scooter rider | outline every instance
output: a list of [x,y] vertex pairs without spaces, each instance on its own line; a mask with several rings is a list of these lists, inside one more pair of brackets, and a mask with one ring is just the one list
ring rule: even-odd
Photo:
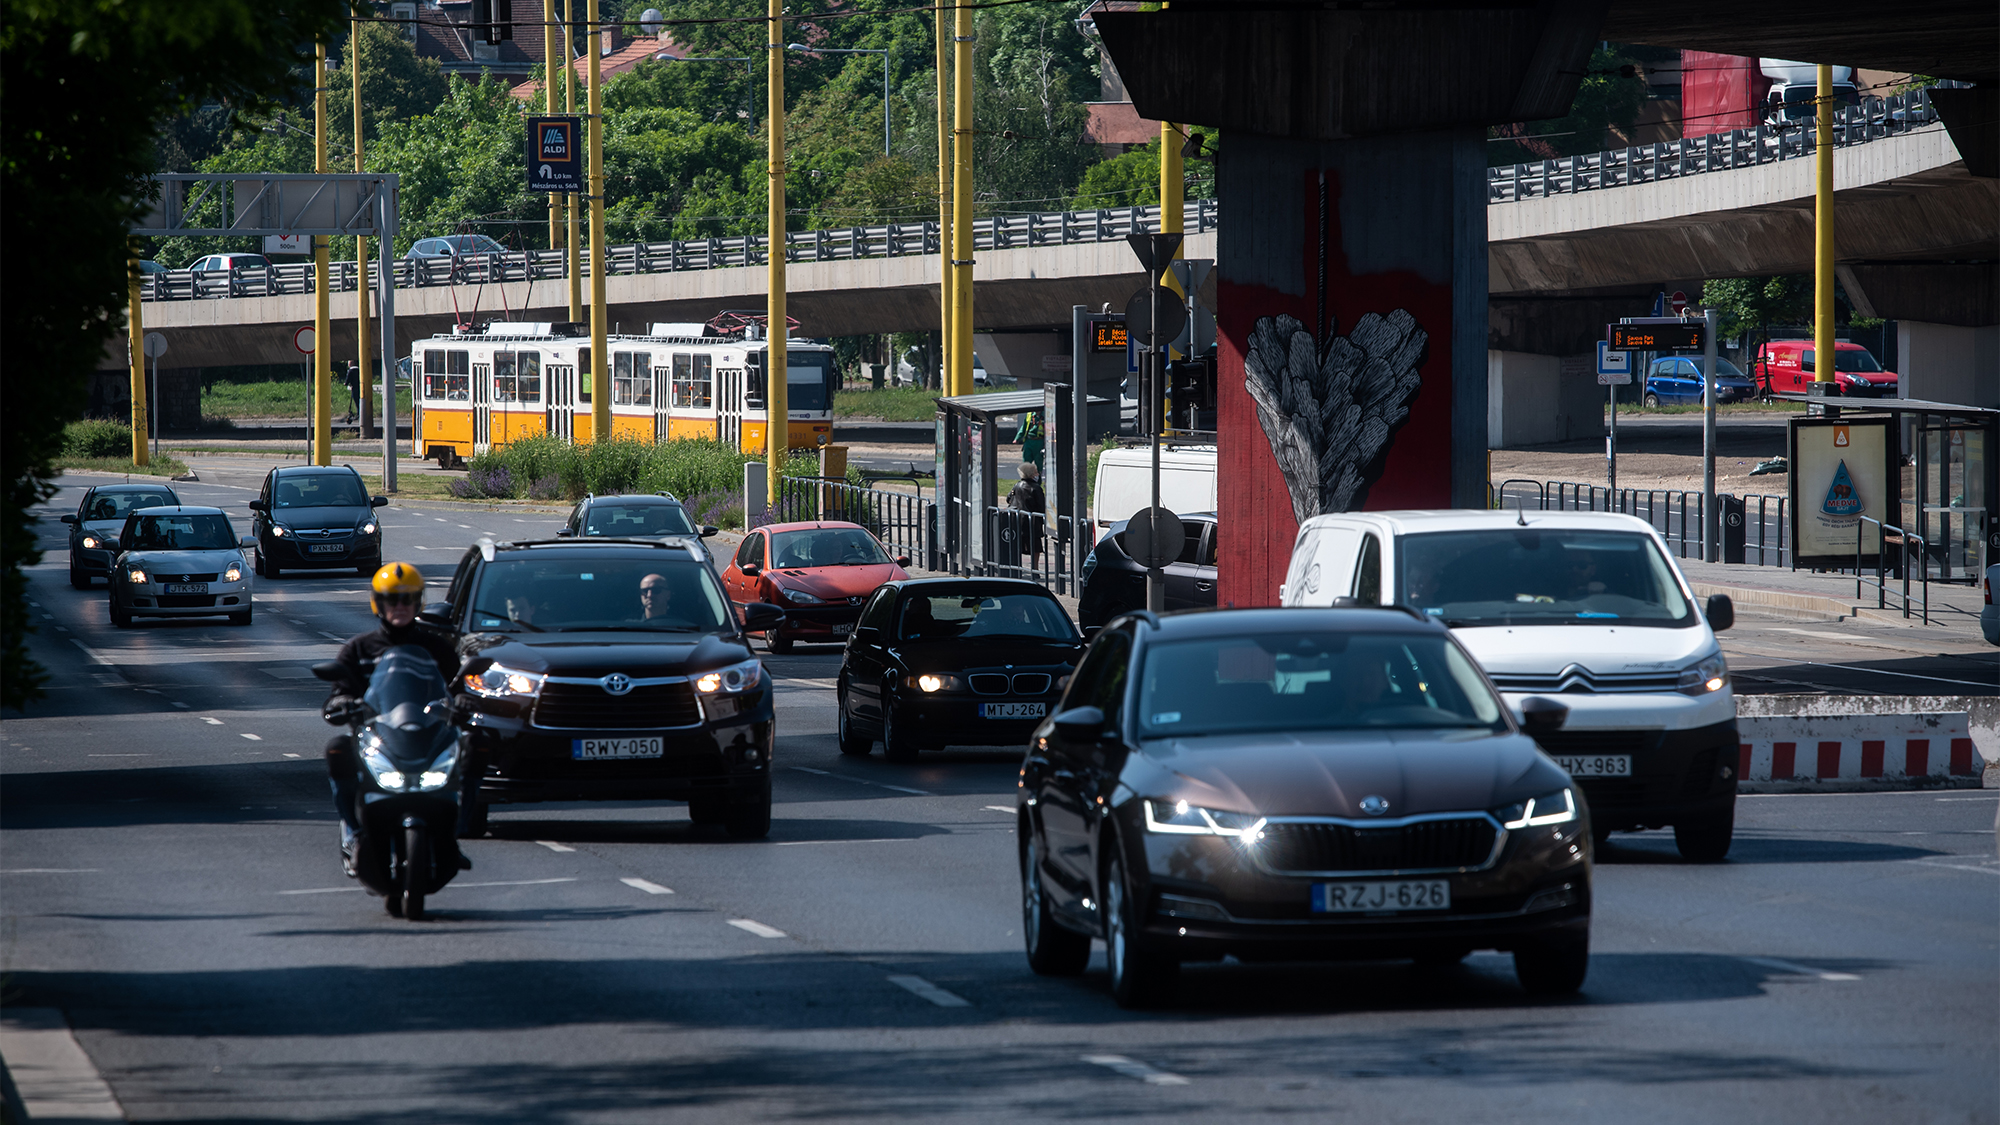
[[[384,565],[372,576],[370,605],[381,624],[378,629],[353,637],[342,646],[336,659],[344,671],[322,709],[323,718],[331,724],[346,725],[359,711],[377,662],[391,647],[415,646],[430,654],[447,685],[454,682],[460,662],[449,640],[417,626],[416,616],[426,581],[414,566],[398,562]],[[359,762],[353,736],[344,733],[330,740],[325,749],[333,796],[341,827],[341,855],[348,874],[353,877],[353,843],[358,827],[354,820]]]

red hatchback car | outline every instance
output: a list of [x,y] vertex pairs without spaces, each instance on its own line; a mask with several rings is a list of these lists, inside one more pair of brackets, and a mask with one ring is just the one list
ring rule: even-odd
[[738,608],[760,601],[785,608],[785,622],[765,634],[766,645],[774,655],[790,652],[795,642],[841,643],[850,634],[868,596],[883,583],[907,578],[908,557],[891,558],[874,535],[860,525],[836,520],[765,525],[750,532],[722,575],[725,592]]

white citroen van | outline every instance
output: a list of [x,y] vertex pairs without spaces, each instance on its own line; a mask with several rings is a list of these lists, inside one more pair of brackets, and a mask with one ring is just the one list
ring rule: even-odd
[[[1092,493],[1091,513],[1096,537],[1100,539],[1115,525],[1151,505],[1151,448],[1142,446],[1110,449],[1099,455]],[[1212,446],[1162,448],[1160,455],[1160,505],[1176,513],[1214,512],[1216,505],[1216,449]]]
[[1733,605],[1720,594],[1701,607],[1656,531],[1638,518],[1612,513],[1445,510],[1341,513],[1310,518],[1298,533],[1279,601],[1287,606],[1403,605],[1454,630],[1517,712],[1527,696],[1552,697],[1570,709],[1562,729],[1538,741],[1575,778],[1588,800],[1594,830],[1600,840],[1611,831],[1672,826],[1681,855],[1696,862],[1719,862],[1730,848],[1739,759],[1733,693],[1715,633],[1733,623]]

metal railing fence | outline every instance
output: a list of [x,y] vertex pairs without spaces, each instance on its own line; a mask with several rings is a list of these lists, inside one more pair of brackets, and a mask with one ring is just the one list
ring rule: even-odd
[[1928,626],[1928,600],[1929,566],[1925,565],[1928,555],[1928,542],[1923,536],[1863,515],[1858,517],[1855,562],[1856,598],[1860,599],[1866,578],[1863,566],[1866,524],[1877,525],[1880,541],[1874,582],[1878,592],[1878,609],[1886,609],[1888,590],[1886,580],[1892,544],[1897,554],[1896,570],[1900,573],[1902,588],[1900,592],[1902,615],[1907,620],[1911,615],[1910,575],[1911,543],[1919,545],[1915,555],[1922,598],[1922,622]]
[[[1652,525],[1678,557],[1702,559],[1703,493],[1691,490],[1610,489],[1605,486],[1579,482],[1509,478],[1493,487],[1493,506],[1504,510],[1605,511],[1634,515]],[[1745,562],[1756,565],[1791,566],[1787,497],[1762,494],[1742,497],[1745,519]],[[1718,504],[1732,497],[1719,493]]]
[[840,478],[808,477],[782,477],[777,499],[770,507],[768,522],[835,520],[850,522],[867,528],[895,556],[911,558],[913,564],[928,567],[934,551],[930,501],[911,494],[856,486]]

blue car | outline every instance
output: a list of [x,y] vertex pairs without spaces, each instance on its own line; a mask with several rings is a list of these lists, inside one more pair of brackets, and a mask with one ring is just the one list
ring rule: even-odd
[[[1693,357],[1670,357],[1654,359],[1648,369],[1643,396],[1643,405],[1649,408],[1665,405],[1701,404],[1703,400],[1701,360]],[[1748,401],[1757,396],[1755,383],[1729,361],[1717,357],[1717,403]]]

